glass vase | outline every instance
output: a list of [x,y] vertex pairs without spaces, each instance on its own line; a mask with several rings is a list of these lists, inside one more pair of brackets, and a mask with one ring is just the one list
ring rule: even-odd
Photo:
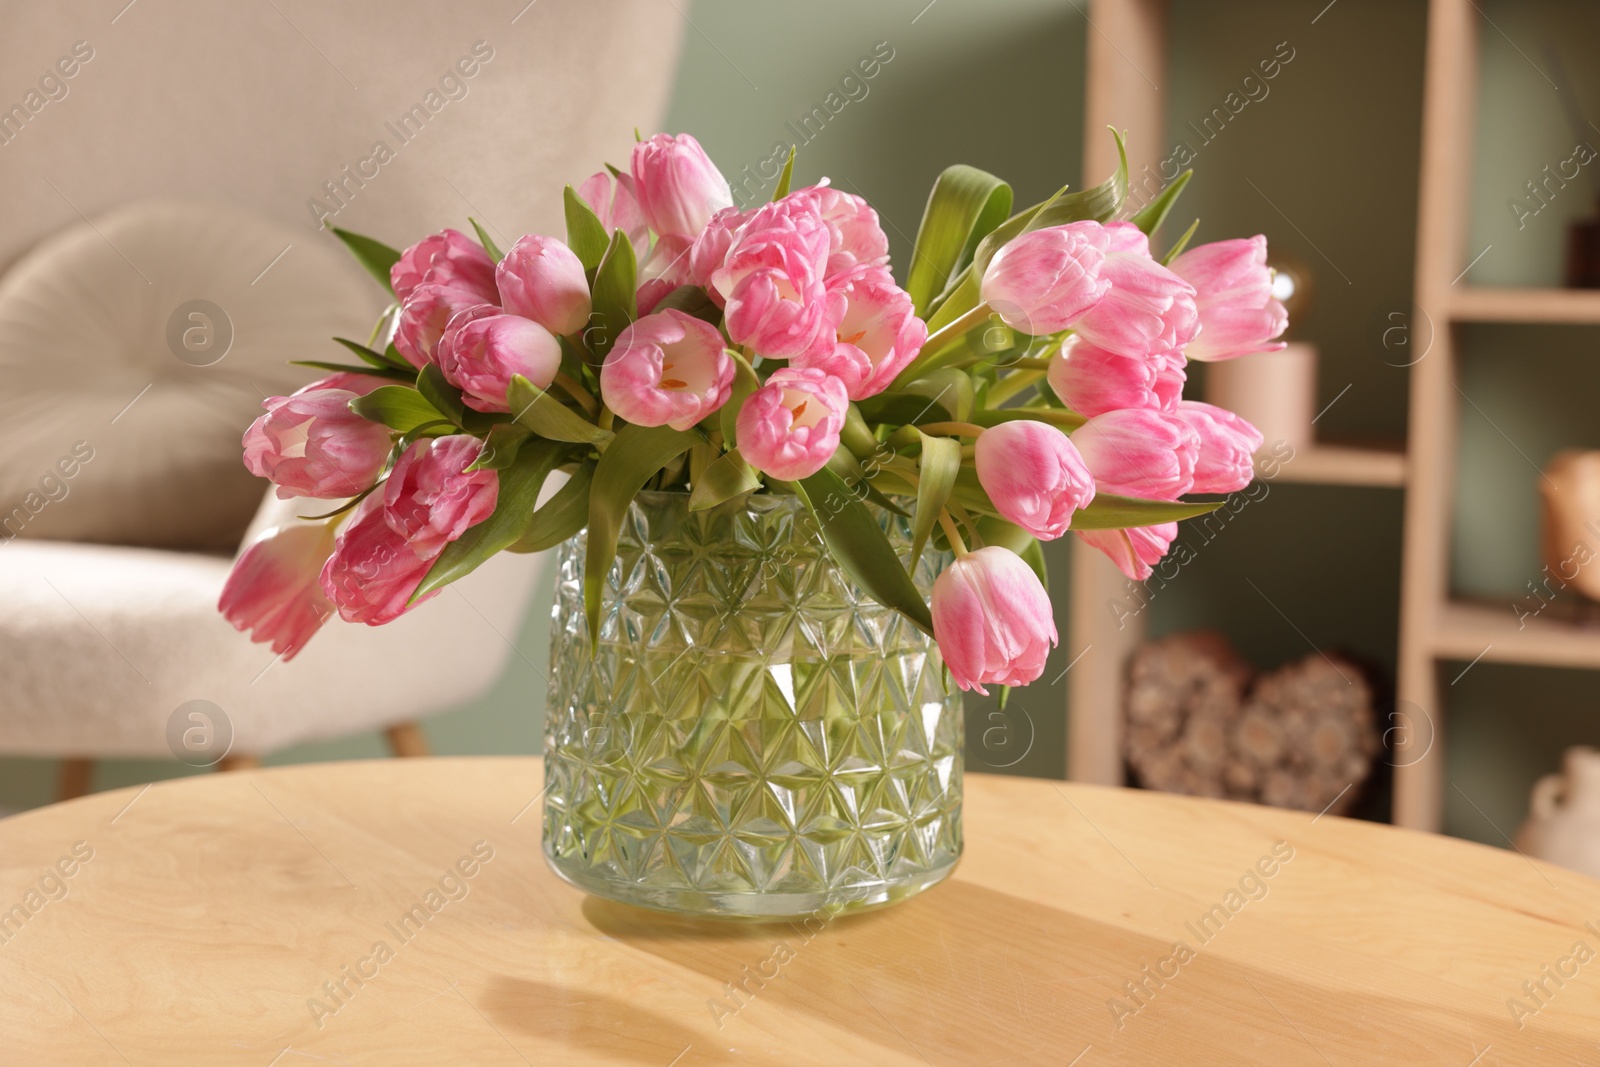
[[[686,493],[641,492],[629,510],[604,591],[597,648],[591,653],[582,592],[585,533],[559,546],[545,742],[544,852],[558,875],[590,893],[626,903],[682,913],[773,919],[875,907],[910,896],[949,875],[960,856],[963,728],[959,692],[947,682],[935,642],[902,617],[872,600],[837,567],[817,534],[817,522],[792,495],[758,494],[692,514]],[[910,526],[903,517],[881,510],[880,521],[903,560],[909,557]],[[913,577],[925,595],[947,558],[928,548]]]

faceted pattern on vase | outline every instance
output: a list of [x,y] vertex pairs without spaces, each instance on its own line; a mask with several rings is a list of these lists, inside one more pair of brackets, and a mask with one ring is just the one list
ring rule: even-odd
[[[959,694],[946,684],[936,645],[909,622],[869,598],[838,569],[815,534],[815,523],[793,497],[758,495],[698,514],[687,511],[687,494],[641,493],[624,523],[602,606],[599,652],[591,661],[582,592],[584,534],[560,546],[546,731],[545,849],[558,870],[586,888],[638,902],[738,911],[740,894],[891,900],[897,883],[927,885],[929,872],[948,868],[960,854],[962,721]],[[911,541],[905,520],[884,511],[881,520],[904,559]],[[929,549],[914,576],[925,594],[944,559]]]

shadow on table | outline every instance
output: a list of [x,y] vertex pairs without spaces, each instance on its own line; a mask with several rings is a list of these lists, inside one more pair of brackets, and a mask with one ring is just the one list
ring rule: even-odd
[[604,1050],[609,1056],[659,1067],[693,1043],[696,1064],[720,1064],[733,1062],[735,1058],[722,1055],[686,1025],[619,998],[505,975],[496,975],[480,1005],[495,1025],[532,1035],[572,1050]]
[[736,1044],[742,1012],[810,1012],[900,1055],[931,1057],[937,1062],[999,1063],[1069,1060],[1109,1023],[1105,990],[1136,974],[1122,974],[1136,958],[1153,962],[1168,953],[1169,945],[976,885],[954,881],[886,910],[829,918],[825,912],[803,923],[753,923],[679,918],[588,897],[581,911],[599,932],[714,979],[702,1021]]
[[[739,1044],[740,1029],[766,1013],[808,1014],[895,1053],[941,1064],[1069,1063],[1091,1044],[1098,1063],[1174,1062],[1203,1063],[1445,1062],[1470,1061],[1476,1048],[1491,1040],[1497,1052],[1578,1055],[1580,1035],[1551,1020],[1520,1033],[1507,1024],[1504,1004],[1481,996],[1448,1005],[1419,1001],[1405,985],[1384,989],[1379,974],[1404,981],[1407,973],[1385,964],[1362,990],[1322,987],[1229,957],[1184,935],[1196,954],[1169,982],[1147,980],[1144,968],[1172,955],[1173,943],[956,879],[890,909],[807,924],[725,922],[679,918],[588,897],[581,911],[598,932],[710,978],[705,1017],[670,1026],[700,1055],[713,1055],[708,1029],[722,1047]],[[639,1012],[621,1005],[613,1025],[639,1026]],[[1129,982],[1147,982],[1144,1006],[1125,990]],[[1132,1013],[1114,1014],[1113,997]]]

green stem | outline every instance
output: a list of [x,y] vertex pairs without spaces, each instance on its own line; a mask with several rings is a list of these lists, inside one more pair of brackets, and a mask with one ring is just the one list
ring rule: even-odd
[[590,418],[594,418],[599,410],[599,406],[591,394],[581,385],[564,372],[559,371],[554,375],[553,384],[560,386],[565,392],[583,408]]
[[938,520],[946,535],[954,552],[958,559],[968,554],[967,546],[961,537],[957,526],[945,510],[940,510]]
[[986,399],[988,405],[992,407],[1000,404],[1041,381],[1046,376],[1043,370],[1026,369],[1022,370],[1014,370],[989,389]]
[[942,421],[924,424],[918,427],[923,433],[951,436],[968,436],[975,437],[981,435],[984,431],[985,427],[969,422],[953,421]]
[[980,303],[973,308],[931,334],[918,355],[896,378],[894,385],[899,385],[910,381],[949,360],[952,354],[960,351],[965,345],[966,336],[971,330],[983,326],[989,319],[991,308],[987,303]]

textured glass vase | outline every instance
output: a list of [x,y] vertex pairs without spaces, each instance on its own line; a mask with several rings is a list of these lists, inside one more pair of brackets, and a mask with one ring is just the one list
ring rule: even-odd
[[[582,591],[584,533],[559,548],[545,745],[544,851],[554,870],[579,888],[610,899],[671,911],[745,917],[787,917],[873,907],[907,897],[947,876],[961,855],[962,721],[959,693],[946,683],[936,644],[905,619],[873,601],[839,570],[816,535],[816,524],[794,496],[759,494],[694,514],[684,493],[644,492],[631,505],[605,589],[598,649],[591,658]],[[885,511],[880,520],[904,559],[910,550],[907,521]],[[928,548],[914,578],[925,595],[944,559]]]

